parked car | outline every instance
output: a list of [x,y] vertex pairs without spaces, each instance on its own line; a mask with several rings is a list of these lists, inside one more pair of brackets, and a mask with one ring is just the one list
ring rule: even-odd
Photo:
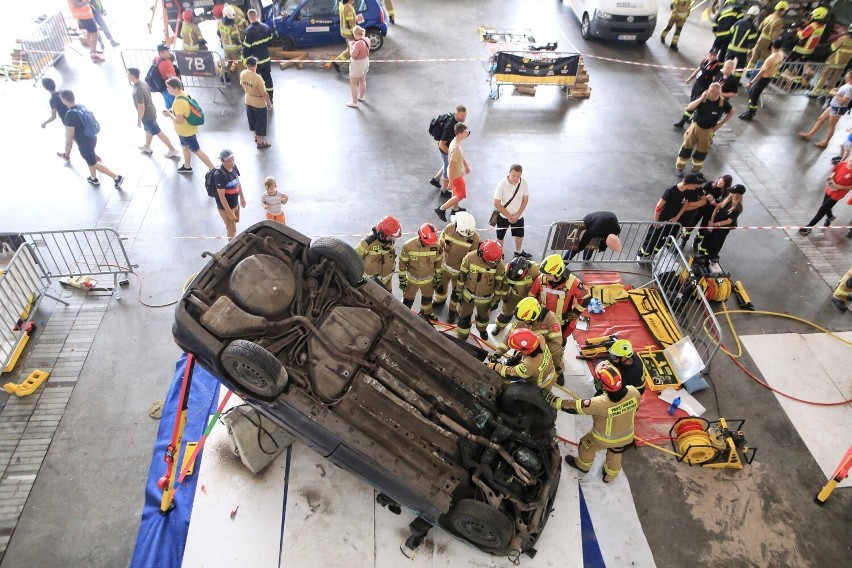
[[500,555],[532,554],[551,512],[560,477],[561,457],[553,436],[556,412],[545,403],[540,387],[525,383],[508,383],[450,337],[435,330],[374,281],[363,278],[363,263],[350,245],[326,236],[313,241],[286,226],[266,221],[245,230],[218,253],[203,253],[212,259],[187,288],[177,308],[173,331],[176,342],[249,404],[326,458],[378,489],[378,502],[398,514],[402,505],[419,516],[411,526],[425,525],[414,545],[436,524],[487,552]]
[[[298,47],[308,47],[343,43],[343,39],[339,32],[340,22],[338,7],[339,0],[277,0],[263,9],[263,21],[272,28],[276,43],[287,49]],[[371,42],[371,51],[376,51],[382,48],[387,31],[387,15],[378,0],[352,0],[360,24],[365,30],[365,34]]]
[[569,4],[580,22],[581,28],[581,34],[584,39],[598,38],[608,40],[631,41],[642,43],[646,42],[653,34],[657,21],[657,0],[569,0]]

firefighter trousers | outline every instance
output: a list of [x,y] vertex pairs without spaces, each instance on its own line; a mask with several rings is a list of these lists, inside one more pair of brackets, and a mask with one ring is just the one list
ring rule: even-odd
[[481,333],[486,331],[489,323],[491,299],[469,299],[463,296],[458,305],[458,322],[456,330],[459,337],[465,339],[469,336],[471,327],[471,317],[476,309],[476,324],[477,330]]
[[432,303],[434,291],[434,282],[430,281],[424,284],[414,284],[409,281],[403,293],[403,303],[408,307],[412,307],[419,290],[421,296],[420,301],[420,308],[423,313],[427,315],[432,315]]
[[[450,273],[445,269],[441,274],[440,284],[435,291],[433,304],[443,304],[455,289],[455,275]],[[451,300],[448,308],[450,313],[458,313],[459,303]]]
[[770,54],[771,50],[770,50],[772,41],[768,38],[761,37],[758,40],[752,50],[751,55],[747,63],[746,68],[747,71],[756,68],[758,61],[765,61]]
[[692,123],[684,135],[682,147],[681,145],[676,161],[676,169],[682,171],[691,158],[693,172],[700,172],[709,150],[714,133],[714,128],[702,128],[695,123]]
[[582,437],[578,445],[578,456],[575,461],[578,467],[583,471],[589,471],[593,463],[595,455],[598,451],[606,450],[606,457],[604,467],[605,476],[604,480],[608,482],[613,480],[621,470],[622,454],[629,444],[617,446],[601,441],[590,432]]
[[504,329],[512,320],[514,316],[514,312],[518,304],[522,297],[515,294],[509,294],[501,301],[501,310],[497,318],[496,325],[498,330]]
[[834,298],[841,301],[850,301],[850,297],[852,296],[852,269],[851,267],[841,279],[833,294]]
[[661,34],[661,38],[664,39],[673,26],[675,31],[671,41],[671,46],[677,46],[682,29],[686,21],[686,18],[679,16],[678,13],[673,11],[666,25]]

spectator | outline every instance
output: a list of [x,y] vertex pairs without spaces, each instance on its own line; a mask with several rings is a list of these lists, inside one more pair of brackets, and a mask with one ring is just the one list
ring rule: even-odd
[[240,207],[245,208],[246,204],[239,178],[240,173],[236,166],[233,152],[224,148],[219,155],[221,166],[215,169],[213,180],[217,190],[216,203],[218,211],[225,225],[228,241],[236,236],[236,225],[240,219]]
[[128,78],[133,88],[132,98],[137,111],[137,127],[145,130],[145,144],[138,149],[146,154],[152,154],[151,143],[155,135],[167,146],[168,150],[164,157],[171,158],[178,157],[179,154],[168,137],[162,131],[157,122],[157,114],[148,85],[140,79],[140,69],[131,67],[128,70]]
[[[93,16],[96,23],[104,33],[107,38],[113,47],[117,47],[121,44],[114,39],[105,20],[106,11],[102,4],[101,0],[91,0],[93,12]],[[100,38],[100,34],[98,34],[98,40],[101,44],[103,46],[102,40]]]
[[847,113],[849,109],[848,105],[852,99],[852,71],[845,74],[845,83],[839,87],[831,90],[829,94],[833,96],[828,107],[819,117],[809,132],[799,132],[799,137],[808,142],[821,128],[824,123],[828,122],[828,130],[825,137],[822,141],[814,143],[816,147],[822,148],[826,148],[835,131],[835,127],[841,116]]
[[257,72],[263,79],[269,100],[273,101],[273,82],[271,74],[271,61],[269,51],[269,44],[272,38],[272,33],[269,27],[259,19],[257,10],[253,8],[248,10],[247,15],[250,23],[245,31],[242,47],[242,54],[243,62],[246,63],[249,57],[254,56],[257,61]]
[[456,124],[466,121],[466,107],[460,104],[444,125],[443,130],[438,145],[439,152],[442,162],[442,166],[430,181],[430,184],[441,190],[441,197],[450,197],[448,170],[447,172],[448,165],[449,145],[453,140],[455,136],[454,128]]
[[[653,226],[648,228],[636,260],[641,261],[648,259],[661,250],[666,238],[676,230],[676,226],[687,206],[689,196],[688,192],[699,189],[706,180],[700,173],[693,173],[688,175],[677,184],[666,189],[654,209]],[[661,225],[661,223],[670,223],[673,225]]]
[[[726,174],[713,181],[709,181],[704,184],[701,189],[705,202],[700,208],[694,223],[699,226],[698,234],[693,242],[693,251],[698,251],[702,254],[707,254],[702,243],[706,235],[706,227],[709,222],[715,207],[727,196],[733,180],[732,176]],[[681,248],[685,248],[692,231],[690,228],[684,226],[684,232],[682,237]]]
[[707,229],[707,237],[703,240],[710,262],[717,262],[722,247],[732,228],[737,226],[737,220],[743,210],[742,200],[746,189],[742,184],[736,184],[730,189],[727,197],[716,206]]
[[101,185],[97,177],[97,172],[101,172],[113,179],[115,188],[120,190],[124,177],[116,174],[100,161],[95,151],[97,140],[97,132],[91,132],[92,125],[98,125],[91,112],[81,105],[76,105],[74,93],[69,90],[65,90],[60,93],[62,101],[68,108],[65,118],[66,134],[65,152],[59,155],[68,161],[73,143],[76,142],[78,150],[88,165],[90,175],[86,180],[94,186]]
[[[446,211],[458,205],[460,201],[466,198],[466,189],[464,175],[470,173],[470,169],[464,157],[461,146],[462,141],[466,139],[469,135],[469,131],[464,123],[457,123],[454,127],[455,136],[449,147],[448,164],[448,174],[452,190],[452,196],[442,205],[435,209],[436,214],[443,222],[447,222]],[[461,211],[464,209],[460,208],[457,210]]]
[[[153,61],[153,65],[155,65],[161,77],[166,84],[170,78],[177,77],[178,73],[173,63],[172,55],[168,46],[164,44],[160,44],[157,48],[158,54]],[[166,109],[171,109],[174,102],[174,96],[167,90],[160,93],[164,100]]]
[[709,149],[715,131],[722,127],[734,114],[733,106],[721,95],[721,84],[715,81],[699,98],[691,102],[687,107],[687,111],[694,113],[693,121],[685,134],[676,159],[676,175],[683,176],[685,165],[692,159],[692,172],[697,174],[701,170]]
[[79,28],[85,32],[87,44],[90,52],[90,58],[95,62],[102,62],[106,59],[97,52],[98,34],[98,29],[94,17],[94,12],[89,0],[67,0],[72,17],[78,21]]
[[496,237],[502,248],[504,238],[509,227],[511,227],[511,234],[514,239],[515,249],[515,255],[530,259],[533,256],[525,252],[522,248],[524,233],[524,221],[523,214],[528,202],[528,185],[526,180],[522,178],[522,166],[518,164],[512,164],[507,177],[501,178],[496,187],[493,202],[494,207],[498,212]]
[[182,148],[183,158],[183,164],[177,169],[179,173],[191,174],[193,171],[191,165],[192,154],[197,155],[208,168],[212,169],[214,165],[206,154],[200,147],[197,138],[198,127],[188,123],[187,118],[191,111],[188,96],[182,90],[183,86],[179,79],[172,77],[166,81],[168,92],[175,100],[170,110],[165,110],[161,113],[172,120]]
[[340,0],[338,6],[340,33],[344,41],[347,42],[347,48],[342,52],[333,61],[324,63],[324,68],[327,70],[333,66],[337,73],[341,71],[339,63],[349,60],[350,54],[348,43],[354,39],[353,29],[357,22],[357,15],[353,3],[349,0]]
[[197,52],[201,50],[207,51],[207,43],[197,23],[192,10],[184,10],[182,14],[183,22],[181,26],[181,31],[182,47],[184,51],[191,52]]
[[357,108],[357,102],[365,102],[365,97],[367,85],[366,81],[366,77],[369,67],[369,55],[371,47],[371,43],[369,39],[364,37],[365,31],[362,27],[356,25],[353,29],[354,41],[350,42],[350,48],[351,59],[349,69],[349,79],[352,98],[351,102],[346,105],[352,108]]
[[255,142],[258,149],[265,149],[272,145],[266,141],[268,118],[268,111],[272,109],[272,102],[270,98],[263,79],[257,72],[258,59],[250,55],[246,60],[247,68],[240,73],[240,84],[246,94],[244,98],[249,128],[255,135]]
[[266,212],[266,220],[273,220],[286,225],[286,219],[282,206],[288,202],[288,196],[282,193],[277,190],[277,182],[275,178],[271,176],[267,176],[264,180],[265,191],[261,197],[262,206]]
[[845,197],[852,188],[852,165],[847,161],[842,161],[833,167],[832,174],[826,178],[825,195],[821,205],[814,216],[805,227],[799,229],[799,234],[804,235],[809,235],[812,231],[812,227],[824,217],[826,218],[824,226],[828,227],[835,218],[833,214],[833,208],[835,204]]
[[58,117],[63,124],[68,107],[62,102],[60,95],[56,90],[56,85],[54,80],[49,78],[44,78],[42,81],[42,86],[50,93],[49,106],[51,109],[51,114],[50,118],[41,123],[41,128],[45,128],[47,124],[51,123]]
[[852,128],[846,128],[847,136],[846,140],[840,145],[841,154],[832,158],[832,163],[836,165],[837,164],[842,161],[845,161],[849,156],[852,149]]
[[619,254],[622,249],[622,243],[618,236],[622,230],[617,217],[614,213],[606,211],[598,211],[586,215],[583,219],[585,229],[576,248],[568,251],[563,255],[563,259],[567,262],[574,258],[579,252],[583,250],[583,261],[590,260],[593,254],[593,250],[587,250],[587,246],[591,243],[592,239],[598,239],[597,250],[602,252],[609,248]]

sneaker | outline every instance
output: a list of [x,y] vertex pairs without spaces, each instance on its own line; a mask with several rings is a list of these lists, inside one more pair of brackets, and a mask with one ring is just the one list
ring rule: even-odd
[[832,297],[831,299],[833,304],[842,312],[846,312],[848,310],[848,306],[846,301],[840,300],[836,298]]
[[649,262],[651,258],[651,254],[640,252],[636,255],[635,262],[642,263]]
[[114,187],[117,189],[121,189],[121,185],[125,179],[123,175],[119,175],[115,178],[114,183]]
[[801,235],[809,235],[812,231],[812,229],[807,227],[806,227],[798,229],[798,233]]
[[812,99],[810,100],[815,100],[821,97],[819,93],[810,92],[806,94],[807,98]]
[[436,188],[440,189],[442,187],[440,181],[435,178],[431,178],[433,179],[430,179],[429,183]]
[[454,213],[464,212],[468,210],[465,209],[467,208],[459,207],[455,209],[454,208]]
[[113,39],[111,40],[110,40],[112,47],[117,47],[121,44]]
[[350,102],[345,105],[350,108],[355,108],[357,109],[358,107],[357,103],[354,103]]
[[683,169],[676,169],[675,172],[677,177],[682,178],[684,177],[684,173]]
[[442,190],[439,195],[442,198],[449,199],[452,195],[451,191],[447,190]]
[[191,174],[193,171],[192,167],[181,165],[177,170],[178,174],[179,173]]
[[836,219],[836,217],[830,214],[828,214],[824,222],[824,227],[830,227],[832,222]]
[[440,220],[446,223],[447,221],[446,212],[439,207],[434,209],[434,211]]
[[174,158],[179,156],[179,152],[175,149],[176,150],[170,150],[163,155],[167,158]]
[[842,162],[842,156],[834,156],[836,157],[832,157],[831,161],[833,165],[837,165],[841,160]]
[[523,250],[519,251],[521,252],[515,252],[515,256],[519,256],[524,258],[527,259],[531,259],[532,255],[528,253],[527,253]]
[[149,155],[153,153],[153,151],[150,147],[146,146],[142,145],[144,146],[139,146],[138,148],[142,153],[147,154]]
[[99,180],[96,178],[91,177],[87,177],[87,181],[91,184],[95,186],[99,186],[100,184]]
[[664,45],[665,45],[665,36],[662,36],[661,34],[660,38],[660,42]]

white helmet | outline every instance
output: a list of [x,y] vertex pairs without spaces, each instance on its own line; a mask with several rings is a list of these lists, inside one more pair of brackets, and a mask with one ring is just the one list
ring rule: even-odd
[[752,6],[748,9],[747,14],[747,16],[756,17],[760,14],[760,9],[756,6]]
[[468,237],[472,235],[476,230],[476,225],[474,217],[470,214],[466,212],[459,212],[453,215],[452,219],[455,223],[457,231],[463,236]]
[[222,13],[223,17],[226,17],[232,19],[236,19],[236,13],[234,9],[230,4],[226,4],[224,8]]

